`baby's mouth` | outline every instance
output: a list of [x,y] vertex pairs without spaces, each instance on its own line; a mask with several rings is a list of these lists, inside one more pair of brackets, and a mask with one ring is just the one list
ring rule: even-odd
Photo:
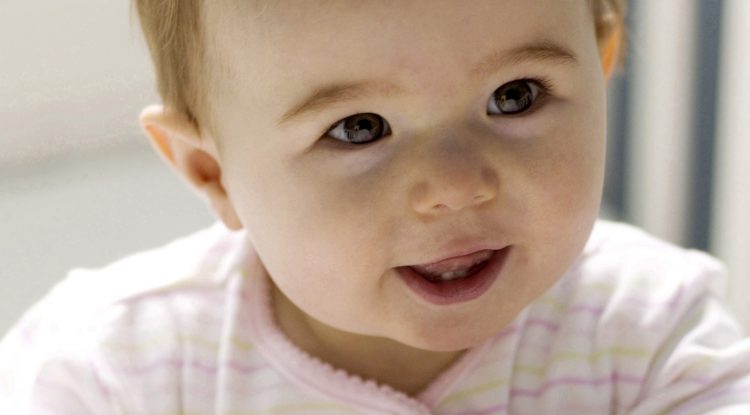
[[477,251],[467,255],[453,257],[433,263],[399,267],[395,269],[398,276],[413,294],[434,306],[446,306],[473,301],[484,295],[501,275],[507,258],[511,250],[511,245],[498,250],[485,250]]
[[424,278],[432,282],[451,281],[457,279],[469,277],[481,271],[496,251],[490,250],[483,250],[471,254],[459,257],[447,259],[436,263],[410,266],[410,268]]

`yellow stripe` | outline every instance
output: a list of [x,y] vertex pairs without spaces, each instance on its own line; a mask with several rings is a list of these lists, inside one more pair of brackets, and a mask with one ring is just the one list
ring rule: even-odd
[[[578,305],[573,303],[559,301],[556,297],[550,295],[546,295],[534,301],[536,303],[548,305],[559,312],[565,312],[572,306]],[[606,294],[610,293],[617,288],[611,283],[594,283],[585,287],[584,293],[595,292]]]
[[552,297],[543,297],[535,301],[535,303],[544,304],[549,306],[553,308],[556,312],[561,313],[565,312],[569,308],[569,304],[558,301]]
[[450,395],[445,399],[440,402],[441,405],[447,403],[464,399],[493,389],[508,385],[508,381],[505,379],[499,379],[470,388],[464,389],[456,392]]
[[258,411],[245,414],[244,412],[242,415],[262,415],[279,414],[292,413],[301,411],[324,410],[345,410],[350,409],[340,405],[330,404],[288,404],[276,406],[262,411]]
[[630,348],[612,347],[614,348],[603,349],[591,354],[572,352],[561,352],[554,355],[548,365],[550,365],[559,361],[578,360],[586,360],[591,364],[595,364],[603,358],[617,357],[622,358],[648,358],[650,354],[647,350],[643,349]]
[[[548,369],[556,363],[569,360],[584,360],[592,364],[605,357],[646,358],[650,355],[645,350],[614,347],[615,348],[603,349],[590,355],[581,353],[571,352],[562,352],[554,355],[550,362],[544,366],[514,365],[513,371],[539,377],[545,376]],[[508,384],[508,379],[495,380],[469,388],[458,391],[450,395],[440,403],[445,403],[462,399],[500,387]]]
[[524,373],[528,375],[534,376],[541,377],[545,375],[547,371],[547,367],[540,367],[521,365],[514,365],[513,372]]
[[[350,411],[352,409],[341,405],[321,403],[311,403],[309,404],[285,404],[261,410],[222,412],[221,415],[272,415],[294,413],[305,411],[323,410],[328,411],[333,410]],[[172,412],[153,414],[154,415],[206,415],[202,412],[187,411],[182,411],[178,413]]]
[[[570,304],[566,302],[561,302],[551,295],[547,295],[536,300],[535,303],[544,304],[548,305],[558,311],[564,311],[577,304]],[[616,285],[609,282],[603,282],[599,283],[595,283],[585,286],[581,293],[595,292],[607,294],[612,292],[617,289]],[[653,293],[662,289],[665,287],[671,288],[671,284],[667,284],[662,281],[640,280],[638,282],[640,289]]]
[[[168,336],[163,336],[156,338],[152,337],[142,342],[136,343],[117,342],[111,341],[104,343],[105,350],[120,352],[135,352],[144,349],[151,349],[155,347],[165,347],[172,344],[193,344],[214,351],[218,351],[220,346],[218,342],[196,336],[180,336],[176,338]],[[251,343],[245,342],[235,338],[229,340],[234,347],[244,352],[248,352],[254,350],[255,346]]]

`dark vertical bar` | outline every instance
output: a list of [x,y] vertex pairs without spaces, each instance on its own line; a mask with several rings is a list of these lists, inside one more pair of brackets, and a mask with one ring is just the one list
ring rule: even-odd
[[720,25],[723,6],[723,0],[703,0],[698,3],[696,27],[696,92],[693,109],[694,131],[692,139],[692,191],[690,195],[688,211],[690,216],[687,234],[689,246],[707,251],[710,238],[713,191],[716,118],[716,110],[718,95],[718,81],[720,37]]
[[622,71],[614,74],[610,81],[609,90],[609,97],[607,164],[607,173],[605,178],[604,199],[607,206],[618,219],[629,220],[625,198],[625,183],[628,173],[628,138],[630,134],[630,113],[629,109],[631,94],[633,63],[630,57],[634,44],[634,27],[633,17],[638,1],[634,0],[629,3],[628,14],[626,18],[628,45],[624,53],[624,63]]
[[604,190],[604,201],[610,212],[619,219],[623,219],[625,207],[625,196],[626,158],[627,112],[629,83],[626,75],[620,74],[610,80],[609,90],[607,162]]

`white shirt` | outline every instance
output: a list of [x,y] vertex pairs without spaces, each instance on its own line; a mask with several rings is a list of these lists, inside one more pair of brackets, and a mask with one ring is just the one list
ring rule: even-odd
[[556,414],[704,414],[716,408],[726,408],[726,414],[750,414],[749,406],[730,409],[730,405],[750,404],[750,341],[721,304],[724,269],[718,261],[704,253],[675,247],[628,225],[599,220],[581,256],[557,284],[523,310],[510,325],[483,344],[472,349],[417,396],[408,396],[384,385],[346,373],[301,351],[280,331],[273,318],[267,274],[243,232],[230,232],[219,224],[159,248],[127,257],[99,270],[75,269],[25,315],[0,343],[0,413],[5,414],[352,414]]

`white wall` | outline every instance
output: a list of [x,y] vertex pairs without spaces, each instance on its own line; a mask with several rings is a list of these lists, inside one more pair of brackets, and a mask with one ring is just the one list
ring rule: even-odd
[[73,267],[97,267],[124,255],[164,243],[173,238],[212,223],[213,219],[201,202],[152,152],[137,123],[137,116],[143,106],[156,101],[150,63],[137,26],[130,27],[128,1],[74,0],[58,1],[0,1],[0,265],[0,337],[25,310]]
[[37,0],[33,1],[0,1],[0,126],[0,168],[39,161],[66,154],[130,144],[138,140],[138,128],[133,119],[142,103],[154,100],[150,65],[136,25],[130,30],[128,1],[63,0]]

